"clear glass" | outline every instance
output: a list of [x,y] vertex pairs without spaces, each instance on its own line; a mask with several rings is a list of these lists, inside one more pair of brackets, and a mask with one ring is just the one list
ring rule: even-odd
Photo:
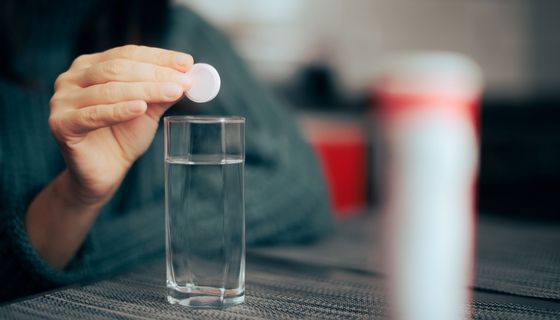
[[165,199],[167,298],[169,302],[192,307],[220,308],[242,303],[244,299],[245,275],[245,227],[244,204],[244,166],[245,150],[244,131],[245,119],[241,117],[214,117],[170,116],[164,118],[165,160]]

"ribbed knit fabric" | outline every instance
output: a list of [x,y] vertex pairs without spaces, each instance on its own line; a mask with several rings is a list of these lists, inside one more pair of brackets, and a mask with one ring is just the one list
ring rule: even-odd
[[[68,68],[73,58],[72,53],[73,41],[87,11],[86,5],[45,19],[41,13],[30,11],[26,35],[25,52],[18,60],[40,85],[30,91],[0,78],[0,284],[0,301],[14,298],[66,284],[87,281],[122,271],[143,261],[162,255],[164,250],[163,163],[163,136],[160,128],[151,147],[134,165],[111,201],[105,206],[76,257],[64,271],[54,270],[40,258],[30,244],[25,230],[24,219],[26,209],[36,194],[66,167],[57,146],[48,129],[49,104],[54,79]],[[222,88],[217,98],[197,110],[190,108],[172,108],[171,112],[185,114],[191,112],[218,115],[238,115],[246,117],[246,167],[245,186],[246,208],[246,234],[248,244],[307,240],[325,233],[330,227],[330,214],[323,182],[315,159],[310,149],[302,139],[287,111],[256,81],[252,78],[225,38],[196,15],[182,7],[173,7],[163,47],[193,54],[195,61],[210,63],[218,69],[222,78]],[[201,217],[201,226],[213,223]]]

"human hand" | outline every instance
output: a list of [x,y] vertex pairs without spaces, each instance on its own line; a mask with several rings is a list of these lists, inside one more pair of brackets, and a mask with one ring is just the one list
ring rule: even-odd
[[184,91],[191,86],[185,72],[193,65],[193,58],[188,54],[150,47],[127,45],[99,53],[80,56],[74,61],[69,70],[61,74],[55,82],[55,92],[50,103],[51,110],[49,125],[65,159],[75,200],[84,204],[93,205],[105,203],[117,189],[129,168],[140,155],[146,151],[153,139],[161,116],[172,104],[182,97]]

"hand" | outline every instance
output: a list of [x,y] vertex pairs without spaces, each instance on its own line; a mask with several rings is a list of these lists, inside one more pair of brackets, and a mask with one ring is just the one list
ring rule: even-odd
[[55,92],[50,102],[51,112],[49,120],[50,128],[59,145],[67,165],[74,200],[87,205],[105,203],[116,190],[133,162],[149,147],[155,134],[160,117],[171,105],[179,99],[190,84],[185,72],[192,66],[193,60],[191,56],[183,53],[148,47],[128,45],[99,53],[80,56],[74,61],[69,70],[60,75],[55,82]]

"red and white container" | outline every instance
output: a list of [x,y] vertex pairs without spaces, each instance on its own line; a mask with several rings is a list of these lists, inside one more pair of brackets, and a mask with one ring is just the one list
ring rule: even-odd
[[383,216],[384,268],[388,278],[387,292],[391,319],[461,320],[471,316],[467,306],[471,298],[468,290],[472,277],[474,262],[474,188],[477,172],[479,149],[477,131],[478,103],[482,88],[482,76],[479,67],[468,58],[460,54],[444,52],[423,52],[398,56],[386,63],[376,79],[375,86],[383,145]]

